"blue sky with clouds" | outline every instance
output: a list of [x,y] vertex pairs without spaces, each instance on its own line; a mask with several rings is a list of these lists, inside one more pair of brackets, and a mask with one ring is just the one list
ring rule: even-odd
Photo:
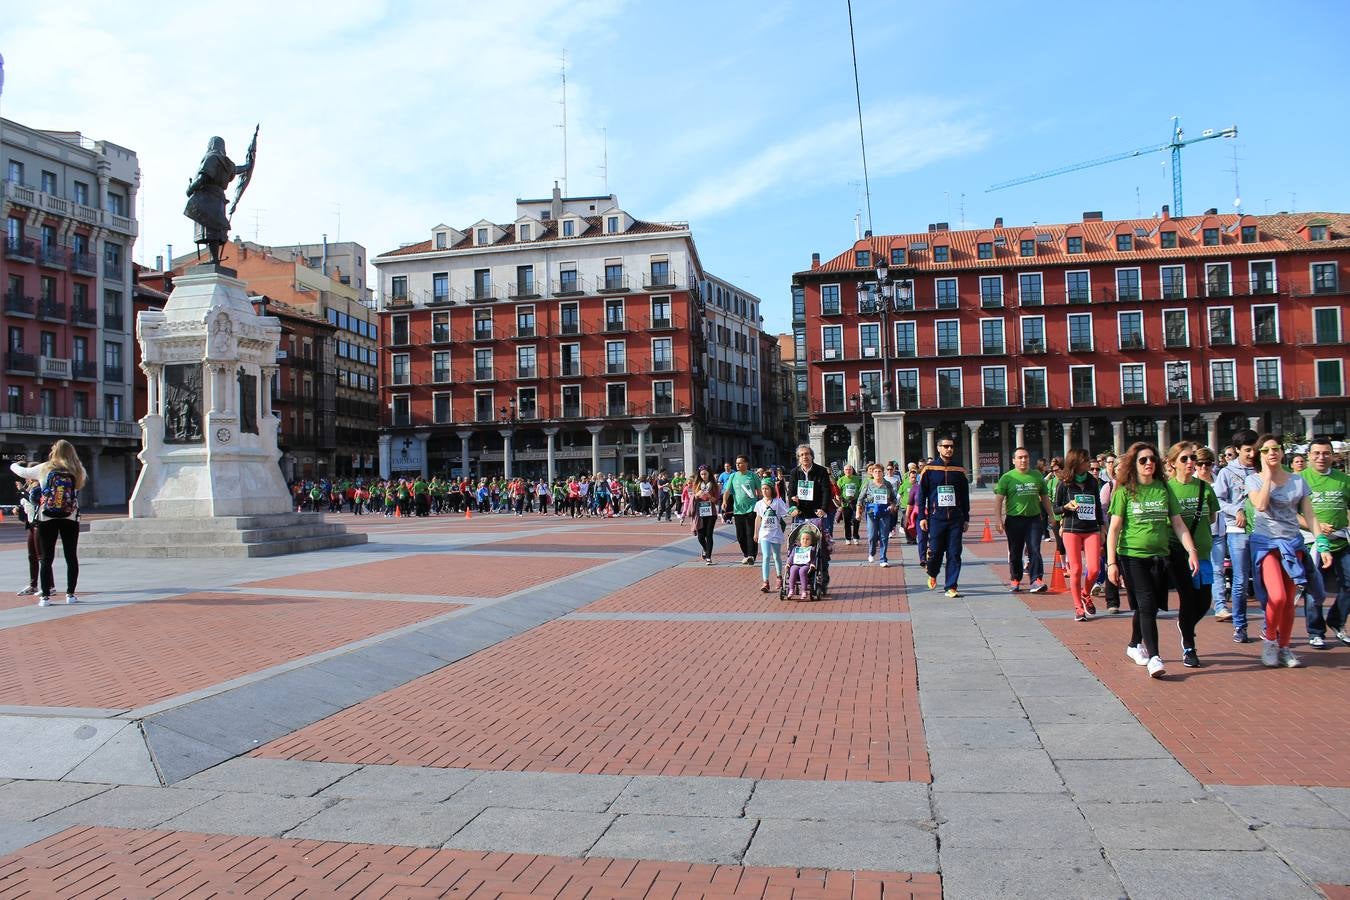
[[[143,172],[139,258],[149,262],[171,242],[179,253],[192,242],[181,193],[211,134],[222,134],[236,154],[260,120],[260,170],[235,221],[237,233],[274,244],[314,240],[321,234],[361,241],[374,253],[427,236],[433,224],[512,219],[514,197],[544,195],[563,174],[558,72],[563,49],[568,55],[569,193],[603,193],[602,158],[608,148],[608,187],[637,218],[690,220],[706,267],[763,297],[767,327],[786,330],[790,274],[849,246],[863,204],[846,9],[843,0],[657,3],[650,0],[522,0],[490,3],[335,1],[322,4],[142,2],[131,7],[53,0],[0,23],[7,76],[0,114],[31,126],[79,130],[137,150]],[[1166,152],[990,194],[994,182],[1169,139],[1170,116],[1181,115],[1188,135],[1236,123],[1239,138],[1201,143],[1182,152],[1188,212],[1233,208],[1234,150],[1245,211],[1350,210],[1350,129],[1342,67],[1350,8],[1345,2],[1068,4],[854,2],[875,231],[921,230],[935,220],[977,226],[1073,220],[1090,208],[1114,217],[1154,214],[1171,196]]]

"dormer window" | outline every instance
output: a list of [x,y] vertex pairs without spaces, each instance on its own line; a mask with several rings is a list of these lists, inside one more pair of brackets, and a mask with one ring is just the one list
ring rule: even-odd
[[892,266],[901,266],[905,265],[905,248],[892,248],[890,252],[890,262]]
[[439,250],[447,249],[448,241],[446,232],[438,232],[435,236],[435,248]]
[[517,230],[518,236],[518,240],[523,241],[528,241],[532,240],[532,228],[529,223],[519,225]]
[[476,237],[475,241],[477,245],[484,246],[489,244],[489,229],[485,227],[476,228]]
[[1116,235],[1116,250],[1123,252],[1133,250],[1133,235],[1126,233]]
[[1328,238],[1328,226],[1323,224],[1308,225],[1308,240],[1312,242],[1325,242]]
[[606,229],[607,233],[614,234],[620,232],[619,223],[619,217],[615,216],[608,216],[606,220]]
[[1036,254],[1036,241],[1033,239],[1022,239],[1019,243],[1019,248],[1020,256],[1025,257],[1034,257]]
[[1083,251],[1083,238],[1080,236],[1071,236],[1066,238],[1066,252],[1069,254],[1081,254]]
[[939,244],[933,246],[933,258],[934,262],[950,262],[950,257],[949,246],[944,244]]
[[1202,242],[1204,246],[1218,246],[1220,243],[1219,228],[1204,228],[1202,234]]
[[1253,225],[1245,225],[1241,227],[1241,243],[1246,244],[1256,243],[1258,240],[1258,235],[1257,226]]
[[983,260],[993,259],[993,242],[979,242],[977,245],[977,258]]
[[855,251],[855,268],[869,268],[871,264],[870,255],[870,251],[866,250]]
[[562,237],[571,237],[575,236],[575,220],[571,219],[566,219],[562,221]]
[[1173,229],[1160,231],[1160,248],[1165,249],[1175,249],[1178,245],[1178,235],[1177,231]]

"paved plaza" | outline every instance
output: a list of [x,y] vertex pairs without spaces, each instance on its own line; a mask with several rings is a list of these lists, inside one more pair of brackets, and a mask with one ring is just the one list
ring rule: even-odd
[[[333,517],[370,535],[369,545],[261,560],[87,560],[80,605],[37,608],[26,598],[0,597],[0,897],[849,897],[1313,898],[1350,896],[1350,720],[1344,715],[1350,647],[1302,651],[1304,670],[1263,670],[1257,644],[1233,645],[1229,628],[1207,620],[1199,630],[1200,670],[1182,669],[1174,618],[1160,622],[1168,677],[1153,681],[1124,657],[1128,616],[1075,623],[1066,595],[1007,594],[1005,545],[978,542],[990,497],[978,494],[959,600],[926,589],[912,546],[893,543],[890,569],[867,564],[865,547],[836,544],[830,599],[798,604],[764,593],[724,527],[710,568],[686,528],[649,519]],[[17,588],[26,574],[23,546],[0,524],[0,563]]]

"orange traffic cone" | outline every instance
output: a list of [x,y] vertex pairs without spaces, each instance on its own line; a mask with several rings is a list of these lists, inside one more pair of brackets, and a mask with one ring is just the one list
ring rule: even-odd
[[401,508],[402,507],[395,505],[395,517],[402,517]]
[[0,523],[3,523],[5,519],[4,512],[4,508],[0,506]]
[[991,528],[990,521],[987,517],[984,522],[984,527],[981,542],[984,543],[989,543],[993,542],[993,538]]
[[1068,588],[1065,577],[1065,568],[1063,559],[1061,554],[1057,551],[1054,558],[1052,579],[1049,591],[1053,593],[1068,593]]
[[466,507],[465,512],[465,519],[472,519],[472,512],[470,507]]

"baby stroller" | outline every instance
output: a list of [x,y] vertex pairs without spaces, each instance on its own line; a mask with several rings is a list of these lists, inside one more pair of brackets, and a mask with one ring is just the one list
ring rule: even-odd
[[808,577],[808,596],[813,599],[823,599],[828,591],[829,581],[829,565],[832,540],[826,531],[823,518],[801,519],[790,531],[783,556],[783,563],[780,575],[780,600],[786,600],[788,595],[788,573],[792,548],[798,545],[803,529],[808,529],[816,536],[816,568]]

